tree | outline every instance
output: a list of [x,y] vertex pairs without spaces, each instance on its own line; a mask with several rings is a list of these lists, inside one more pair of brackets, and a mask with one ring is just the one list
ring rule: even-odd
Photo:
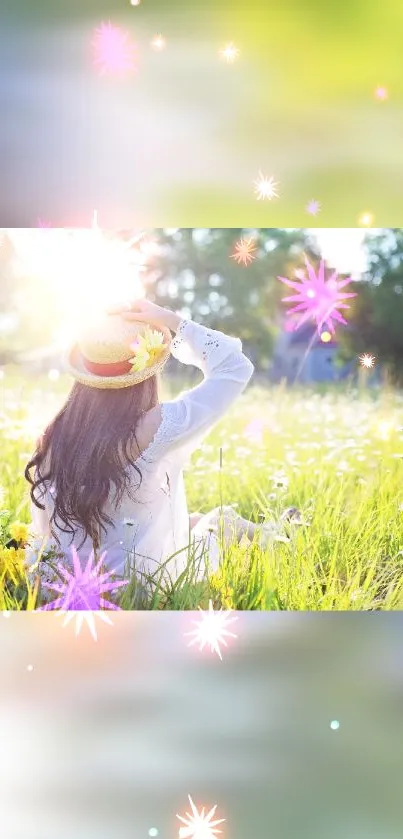
[[[278,326],[277,314],[285,289],[277,280],[278,275],[292,275],[300,263],[303,251],[315,256],[315,248],[303,230],[213,228],[157,230],[153,234],[162,249],[155,266],[156,274],[153,299],[161,305],[182,309],[191,317],[214,328],[240,337],[247,351],[257,366],[268,367]],[[256,258],[249,265],[240,264],[232,257],[237,241],[253,237],[256,249],[253,254]]]
[[365,243],[368,255],[368,270],[357,288],[358,296],[352,301],[350,322],[354,328],[342,334],[343,353],[348,357],[366,352],[375,356],[381,364],[388,368],[392,379],[398,384],[403,383],[403,229],[385,229],[377,236],[368,237]]

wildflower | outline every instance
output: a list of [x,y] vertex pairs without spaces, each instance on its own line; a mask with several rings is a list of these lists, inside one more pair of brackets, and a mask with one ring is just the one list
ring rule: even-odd
[[22,548],[14,548],[0,547],[0,567],[4,571],[15,569],[17,568],[22,572],[23,570],[22,565],[25,561],[25,550]]
[[9,531],[11,538],[23,546],[27,543],[29,536],[29,530],[28,526],[24,523],[18,521],[14,521],[9,527]]
[[288,507],[281,515],[281,520],[289,522],[295,525],[302,525],[309,526],[309,522],[304,519],[300,511],[295,507]]
[[288,479],[286,475],[284,473],[278,472],[279,473],[274,473],[271,477],[272,484],[277,488],[282,489],[287,489],[288,487]]

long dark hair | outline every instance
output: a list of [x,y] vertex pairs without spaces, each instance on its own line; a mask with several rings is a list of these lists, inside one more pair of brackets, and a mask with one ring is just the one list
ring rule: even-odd
[[[132,465],[138,474],[140,488],[142,476],[133,456],[133,440],[141,454],[136,435],[136,429],[141,416],[158,403],[158,381],[156,374],[143,382],[130,387],[117,389],[94,389],[76,382],[73,387],[65,404],[47,428],[37,444],[35,452],[25,470],[25,477],[31,485],[30,494],[33,503],[40,509],[46,509],[34,495],[39,488],[42,496],[46,488],[45,481],[50,481],[55,505],[50,524],[52,535],[60,546],[60,541],[52,528],[52,523],[62,532],[74,534],[74,525],[82,528],[85,535],[80,548],[87,537],[91,538],[95,552],[100,546],[100,532],[113,523],[103,510],[105,504],[114,488],[116,505],[120,503],[125,491],[130,491],[127,466]],[[46,461],[46,474],[41,473]],[[33,468],[33,478],[30,473]]]

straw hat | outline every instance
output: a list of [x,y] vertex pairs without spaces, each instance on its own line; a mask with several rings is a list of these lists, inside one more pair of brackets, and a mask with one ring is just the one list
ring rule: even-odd
[[[117,389],[135,385],[154,375],[163,368],[170,354],[171,332],[167,327],[155,322],[132,321],[124,320],[120,314],[107,315],[94,326],[86,330],[67,354],[65,360],[66,371],[82,384],[91,387],[101,389]],[[140,349],[141,357],[140,366],[145,365],[144,369],[133,369],[133,364],[140,347],[135,343],[140,339],[140,345],[144,347],[144,340],[148,340],[152,329],[162,336],[161,346],[154,350],[150,349],[148,355],[144,355],[144,350]]]

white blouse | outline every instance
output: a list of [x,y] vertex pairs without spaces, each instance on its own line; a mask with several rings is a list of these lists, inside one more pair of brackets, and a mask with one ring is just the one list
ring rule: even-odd
[[[165,563],[163,573],[166,579],[176,580],[187,565],[192,543],[183,476],[183,470],[188,464],[190,456],[245,388],[255,370],[252,362],[243,354],[241,340],[188,320],[182,320],[171,345],[172,355],[182,363],[198,367],[204,374],[203,382],[172,401],[161,402],[162,421],[152,441],[136,461],[143,477],[140,489],[138,473],[130,465],[136,502],[126,495],[117,509],[109,502],[105,510],[114,523],[102,537],[101,552],[106,551],[105,566],[116,575],[126,579],[132,572],[146,587],[151,575],[157,581],[161,576],[161,563]],[[48,486],[45,495],[40,499],[45,506],[44,512],[31,503],[32,524],[34,539],[27,554],[28,563],[34,562],[42,545],[48,550],[56,543],[50,536],[49,524],[53,509],[52,487]],[[58,530],[53,525],[62,546],[56,550],[71,564],[71,546],[80,547],[84,533],[78,529],[73,536]],[[92,542],[87,538],[79,551],[82,567],[92,551]]]

